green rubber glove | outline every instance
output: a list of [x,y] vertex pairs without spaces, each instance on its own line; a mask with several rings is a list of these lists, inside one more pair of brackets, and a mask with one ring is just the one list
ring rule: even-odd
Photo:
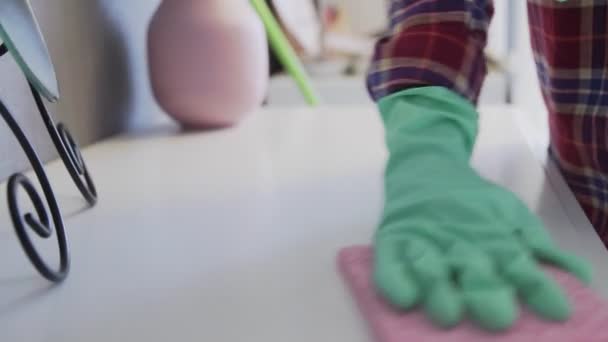
[[380,100],[379,105],[386,130],[386,143],[390,154],[385,175],[385,201],[382,222],[374,237],[374,282],[379,292],[392,304],[405,310],[420,304],[430,319],[441,327],[450,327],[461,321],[465,313],[483,328],[490,330],[502,330],[510,327],[518,315],[517,297],[532,310],[545,319],[560,321],[568,319],[571,310],[568,300],[560,287],[540,269],[539,262],[545,262],[569,271],[585,282],[590,282],[591,270],[587,263],[558,249],[545,230],[540,220],[512,193],[480,177],[469,163],[477,131],[477,112],[469,101],[443,87],[423,87],[402,91]]

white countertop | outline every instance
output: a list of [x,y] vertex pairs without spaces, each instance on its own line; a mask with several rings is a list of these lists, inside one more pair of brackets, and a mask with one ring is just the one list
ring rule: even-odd
[[[341,246],[370,242],[381,209],[383,164],[385,157],[380,120],[372,107],[326,107],[315,109],[276,109],[259,112],[235,129],[203,133],[178,134],[174,126],[162,124],[146,132],[112,139],[85,149],[84,154],[99,189],[99,205],[83,211],[83,202],[61,166],[53,162],[48,169],[65,217],[72,258],[72,271],[64,284],[52,288],[35,272],[21,250],[10,224],[4,198],[0,201],[0,341],[88,342],[129,341],[253,341],[270,342],[303,341],[369,341],[368,331],[335,269],[334,256]],[[596,267],[595,287],[608,296],[608,254],[553,167],[546,172],[520,132],[508,107],[484,108],[481,134],[474,161],[480,172],[515,191],[540,214],[560,244],[590,259]],[[42,250],[55,254],[55,241],[39,244]]]

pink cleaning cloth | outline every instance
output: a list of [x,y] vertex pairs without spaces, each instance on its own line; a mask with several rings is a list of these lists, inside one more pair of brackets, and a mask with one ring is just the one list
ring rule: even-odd
[[500,333],[485,332],[466,321],[456,327],[449,330],[436,329],[419,309],[406,313],[391,308],[375,291],[371,279],[372,251],[368,246],[355,246],[342,249],[338,255],[338,266],[355,299],[360,310],[367,321],[377,342],[432,342],[436,341],[465,342],[504,342],[509,341],[528,342],[608,342],[608,303],[598,295],[569,274],[553,269],[547,268],[547,272],[554,277],[567,292],[573,306],[574,314],[568,322],[560,323],[544,321],[522,308],[520,318],[510,330]]

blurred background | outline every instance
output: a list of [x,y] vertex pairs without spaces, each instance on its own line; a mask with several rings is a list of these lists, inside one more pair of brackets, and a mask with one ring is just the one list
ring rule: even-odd
[[[68,125],[81,144],[86,145],[118,132],[144,126],[160,112],[151,91],[146,58],[146,35],[149,22],[161,0],[58,0],[52,1],[32,0],[31,3],[38,18],[56,68],[62,95],[61,101],[50,108],[53,114]],[[324,103],[330,105],[371,105],[364,83],[365,72],[375,39],[384,33],[386,26],[387,0],[275,0],[269,1],[291,43],[295,47]],[[481,105],[498,105],[510,103],[521,107],[529,113],[529,122],[541,135],[545,134],[545,112],[538,87],[528,40],[525,1],[497,1],[487,53],[493,61],[481,98]],[[25,81],[11,58],[1,58],[0,63],[0,94],[45,160],[55,157],[54,152],[37,114]],[[265,105],[277,107],[305,106],[304,101],[293,81],[287,76],[273,54],[270,55],[271,77]],[[12,173],[29,167],[6,126],[0,124],[0,181]]]

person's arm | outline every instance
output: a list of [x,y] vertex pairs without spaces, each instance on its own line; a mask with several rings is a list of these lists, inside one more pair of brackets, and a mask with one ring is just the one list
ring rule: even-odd
[[381,295],[396,307],[409,310],[420,304],[434,322],[443,328],[457,324],[465,314],[486,329],[501,330],[510,327],[517,317],[517,297],[521,299],[530,309],[546,319],[563,320],[570,316],[570,306],[562,290],[539,267],[538,262],[548,262],[572,272],[586,282],[590,277],[590,270],[584,262],[559,250],[545,230],[541,221],[512,193],[480,177],[469,164],[478,129],[478,116],[475,105],[486,70],[483,52],[492,11],[491,1],[478,0],[394,0],[391,9],[391,34],[378,42],[368,79],[369,92],[377,102],[384,123],[389,156],[385,173],[385,201],[381,222],[374,237],[374,282]]
[[486,72],[486,66],[484,54],[488,29],[493,13],[492,0],[453,0],[448,1],[436,0],[392,0],[390,10],[390,33],[377,42],[367,79],[367,88],[373,99],[377,101],[386,96],[401,90],[423,86],[441,86],[451,90],[476,103]]

